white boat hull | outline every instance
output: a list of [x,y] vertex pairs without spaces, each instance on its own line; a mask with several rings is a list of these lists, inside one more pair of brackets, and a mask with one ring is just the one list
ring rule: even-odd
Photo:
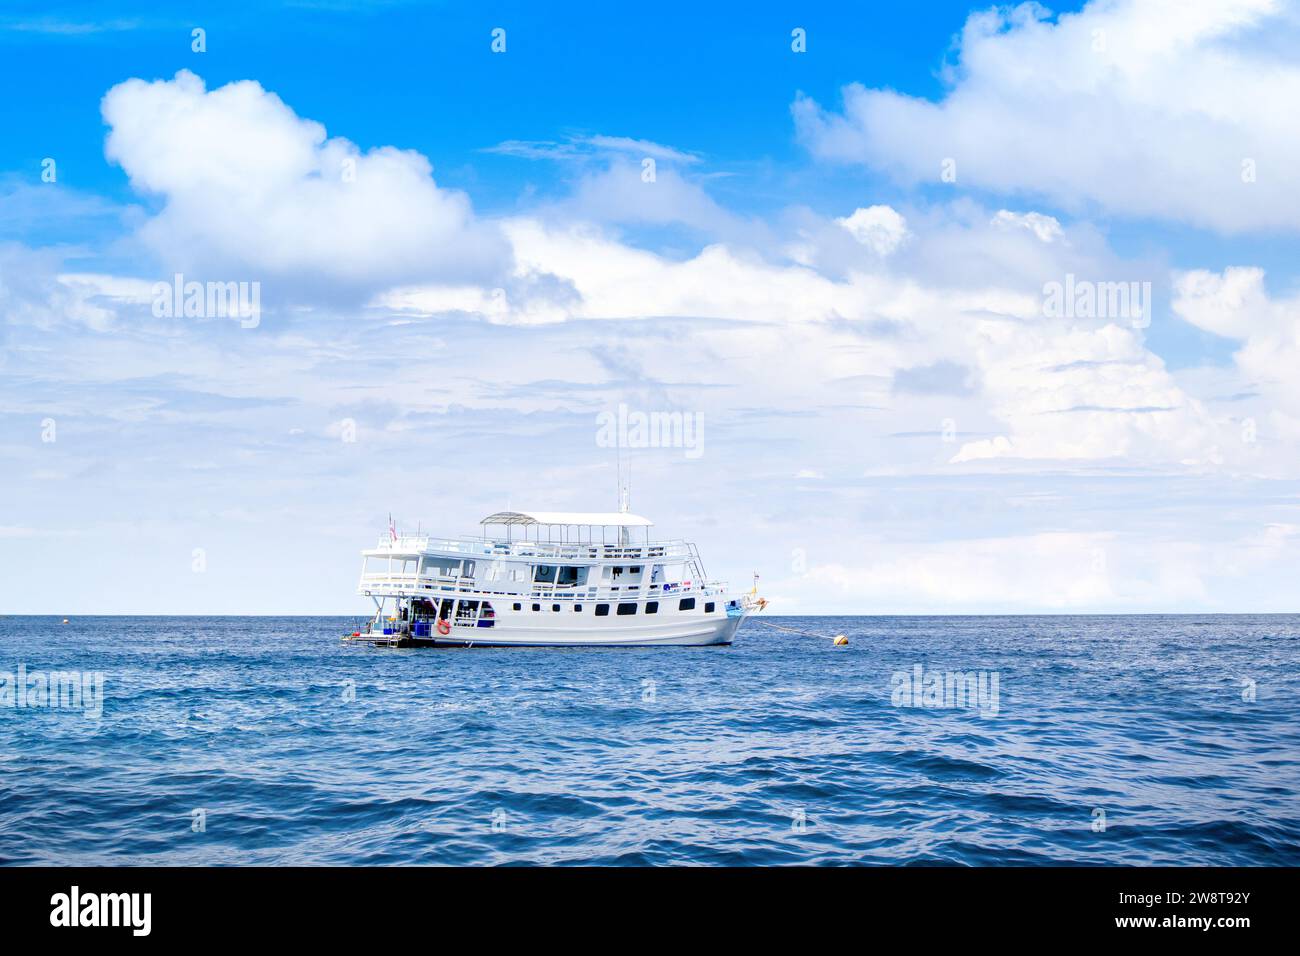
[[648,624],[641,623],[612,626],[574,626],[572,622],[513,622],[509,618],[498,620],[492,628],[462,625],[454,626],[448,635],[432,634],[413,643],[451,646],[588,647],[708,646],[731,644],[744,617],[712,616],[694,616]]

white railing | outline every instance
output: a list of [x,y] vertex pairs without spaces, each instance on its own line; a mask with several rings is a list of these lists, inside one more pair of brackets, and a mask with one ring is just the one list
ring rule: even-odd
[[383,595],[422,595],[445,596],[476,595],[512,598],[516,600],[563,600],[606,601],[722,595],[728,591],[728,583],[719,581],[658,583],[647,585],[618,585],[601,584],[565,586],[533,583],[527,589],[505,590],[499,588],[491,581],[476,582],[472,577],[438,576],[421,575],[413,572],[382,572],[363,573],[358,586],[358,593],[373,593]]
[[395,540],[390,536],[382,536],[374,550],[389,553],[438,553],[482,557],[509,558],[517,557],[556,560],[637,560],[699,558],[694,545],[680,540],[634,544],[627,544],[483,540],[474,538],[447,538],[418,534],[400,533]]

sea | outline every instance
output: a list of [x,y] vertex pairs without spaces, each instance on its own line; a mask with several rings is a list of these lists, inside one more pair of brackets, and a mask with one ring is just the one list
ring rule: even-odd
[[1300,616],[759,617],[747,620],[732,647],[635,649],[385,649],[344,644],[355,618],[326,617],[0,617],[0,863],[107,865],[955,865],[1300,865]]

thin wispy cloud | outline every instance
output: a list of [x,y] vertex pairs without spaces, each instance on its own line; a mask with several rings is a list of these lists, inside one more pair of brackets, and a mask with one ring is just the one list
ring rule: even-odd
[[509,140],[484,148],[485,152],[532,160],[583,161],[614,155],[646,157],[682,165],[692,165],[702,161],[700,156],[647,140],[620,136],[591,135],[587,136],[574,136],[563,140],[531,141]]
[[99,34],[133,31],[141,28],[144,21],[133,19],[83,20],[69,20],[52,17],[29,18],[0,17],[0,31],[30,34],[41,34],[57,37],[81,37]]

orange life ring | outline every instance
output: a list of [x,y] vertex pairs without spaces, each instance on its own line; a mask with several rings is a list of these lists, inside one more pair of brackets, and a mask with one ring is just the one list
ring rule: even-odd
[[440,619],[437,623],[436,628],[438,633],[445,636],[450,633],[451,627],[450,623],[444,619]]

